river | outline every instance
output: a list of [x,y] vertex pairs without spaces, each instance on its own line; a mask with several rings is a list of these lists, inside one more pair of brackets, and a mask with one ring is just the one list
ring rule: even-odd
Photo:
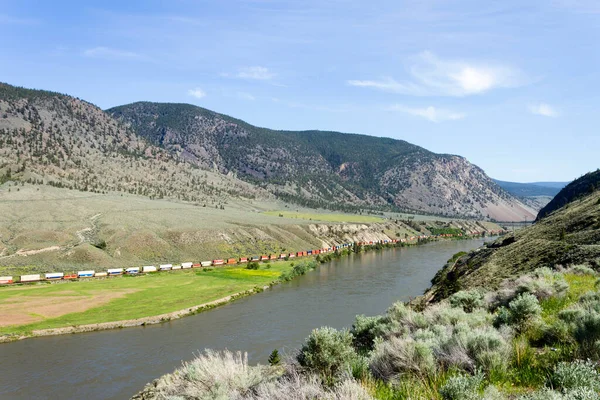
[[248,351],[250,363],[265,362],[270,352],[276,348],[283,354],[292,355],[313,328],[327,325],[337,328],[350,327],[356,314],[374,315],[383,313],[392,303],[419,295],[430,285],[430,279],[455,252],[470,250],[480,246],[483,240],[464,240],[435,242],[416,247],[392,249],[345,257],[322,266],[290,282],[280,284],[262,293],[244,298],[204,313],[157,325],[116,330],[28,339],[0,345],[0,399],[126,399],[142,389],[145,384],[160,376],[173,370],[205,348],[239,350]]

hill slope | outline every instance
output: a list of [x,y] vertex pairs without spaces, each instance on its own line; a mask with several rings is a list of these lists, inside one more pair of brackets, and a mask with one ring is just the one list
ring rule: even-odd
[[249,197],[260,195],[268,196],[267,192],[232,177],[202,171],[192,164],[184,162],[163,149],[153,145],[97,107],[82,100],[52,92],[24,89],[0,83],[0,184],[10,179],[49,184],[54,186],[93,192],[119,191],[156,198],[168,197],[212,204],[224,202],[230,195],[243,195]]
[[506,236],[487,246],[460,258],[455,262],[450,263],[438,273],[432,282],[433,286],[423,297],[428,301],[439,300],[460,289],[483,286],[488,289],[495,289],[503,279],[515,277],[542,267],[566,266],[583,263],[588,263],[600,268],[600,191],[589,192],[587,183],[590,173],[567,186],[573,189],[570,193],[573,200],[560,209],[538,221],[533,225]]
[[545,207],[540,210],[536,220],[539,220],[576,199],[593,192],[595,189],[600,188],[600,169],[593,172],[591,172],[572,182],[563,188]]
[[150,142],[202,167],[209,167],[224,173],[234,173],[244,180],[258,184],[284,199],[311,206],[327,207],[334,204],[338,207],[391,207],[419,212],[521,221],[533,218],[533,211],[494,183],[481,169],[459,156],[435,153],[401,140],[335,132],[311,131],[294,132],[278,131],[255,127],[245,122],[192,105],[139,102],[110,109],[109,113],[127,124]]

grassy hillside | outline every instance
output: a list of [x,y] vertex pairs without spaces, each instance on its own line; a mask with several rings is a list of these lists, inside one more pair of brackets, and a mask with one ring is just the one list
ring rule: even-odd
[[385,240],[428,233],[430,229],[455,228],[471,231],[500,230],[499,226],[493,223],[461,220],[439,220],[429,217],[391,215],[387,217],[368,215],[329,213],[324,211],[299,208],[291,209],[288,204],[272,201],[230,199],[219,206],[162,199],[150,199],[143,196],[114,193],[105,194],[10,182],[0,186],[0,275],[19,275],[31,272],[71,271],[85,269],[100,269],[162,263],[210,260],[215,258],[234,257],[304,250],[356,241]]
[[537,221],[541,219],[569,203],[590,193],[591,193],[600,188],[600,169],[594,172],[591,172],[577,179],[566,186],[555,196],[553,200],[541,209],[537,217]]
[[480,169],[459,156],[436,154],[402,140],[336,132],[316,131],[289,132],[255,127],[242,121],[198,107],[182,104],[139,102],[106,110],[113,116],[125,123],[150,142],[198,166],[215,168],[223,173],[233,173],[240,178],[265,188],[282,199],[306,206],[350,210],[367,207],[391,210],[411,210],[426,213],[506,220],[532,219],[533,211],[499,187]]
[[439,300],[460,289],[476,287],[497,288],[503,279],[532,271],[540,267],[553,267],[584,263],[589,263],[596,267],[600,267],[600,191],[596,191],[579,197],[553,213],[540,220],[533,225],[506,236],[487,246],[448,264],[434,279],[432,288],[425,296],[428,301]]

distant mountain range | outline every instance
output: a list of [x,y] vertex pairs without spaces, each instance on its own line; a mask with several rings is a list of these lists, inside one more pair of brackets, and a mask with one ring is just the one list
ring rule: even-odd
[[441,215],[496,219],[502,221],[533,219],[536,213],[517,198],[500,187],[479,168],[460,156],[434,153],[405,141],[361,135],[318,131],[278,131],[256,127],[239,120],[188,104],[134,103],[104,111],[85,101],[57,93],[25,89],[0,83],[0,182],[12,179],[96,192],[119,191],[154,197],[170,197],[193,202],[214,204],[226,201],[231,195],[244,198],[271,197],[307,206],[354,211],[361,209],[400,210]]
[[547,196],[553,197],[570,182],[542,182],[522,183],[510,182],[498,180],[494,180],[494,182],[507,191],[512,194],[519,197],[524,197]]

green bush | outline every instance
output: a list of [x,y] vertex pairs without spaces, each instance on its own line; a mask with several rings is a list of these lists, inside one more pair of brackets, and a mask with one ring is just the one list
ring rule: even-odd
[[530,293],[524,293],[519,295],[509,303],[508,309],[501,307],[496,314],[495,322],[495,326],[500,326],[505,324],[513,326],[519,330],[523,330],[525,326],[538,319],[541,314],[542,309],[536,296]]
[[482,384],[484,377],[482,373],[477,373],[474,375],[456,375],[449,378],[446,382],[439,390],[439,392],[443,400],[480,400],[479,389]]
[[600,374],[598,371],[598,364],[589,360],[585,361],[581,360],[577,360],[573,362],[560,362],[555,368],[551,378],[552,383],[555,388],[566,390],[581,388],[587,388],[596,391],[600,391]]
[[460,291],[450,296],[449,301],[452,307],[458,307],[462,308],[465,312],[470,313],[476,308],[480,308],[484,306],[484,301],[482,293],[477,290],[463,290],[465,291]]
[[251,262],[247,264],[246,269],[253,270],[258,270],[259,268],[259,263],[255,262]]
[[350,332],[353,337],[353,346],[359,354],[365,354],[369,352],[373,349],[375,339],[384,335],[386,317],[381,316],[369,317],[362,315],[357,315],[354,323]]
[[329,384],[333,384],[340,381],[344,373],[351,373],[351,365],[357,356],[352,346],[352,336],[347,330],[339,331],[330,327],[323,327],[318,329],[313,330],[303,345],[297,357],[298,363],[309,371],[320,375],[325,382]]

